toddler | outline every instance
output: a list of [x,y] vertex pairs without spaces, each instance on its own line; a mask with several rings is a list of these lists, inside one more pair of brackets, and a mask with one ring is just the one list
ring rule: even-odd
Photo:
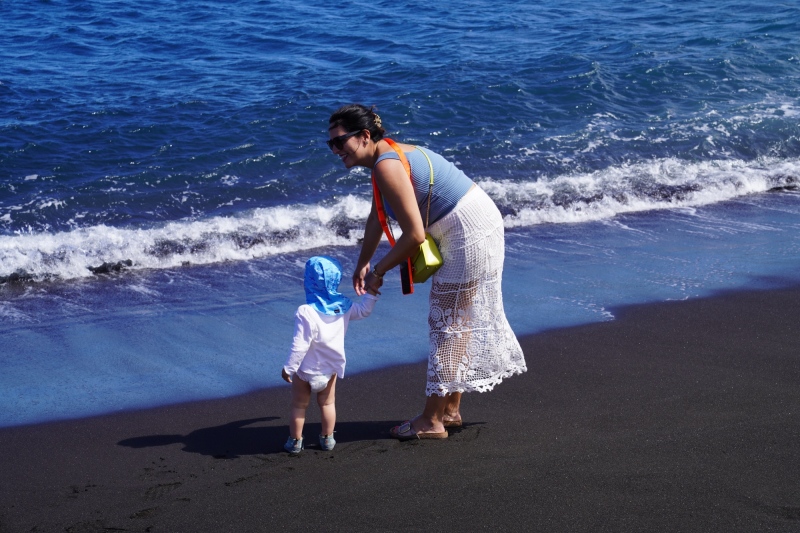
[[299,454],[303,448],[303,429],[306,411],[312,392],[317,393],[317,402],[321,410],[322,432],[319,438],[321,449],[328,451],[335,447],[333,434],[336,418],[335,403],[335,387],[337,378],[344,378],[345,365],[344,338],[350,320],[358,320],[369,316],[377,300],[377,293],[371,292],[363,296],[361,302],[355,303],[337,291],[342,275],[342,266],[336,259],[324,256],[315,256],[308,260],[305,266],[304,284],[306,296],[306,304],[299,307],[295,315],[295,332],[289,356],[282,370],[282,378],[292,384],[292,395],[290,425],[290,435],[283,449],[293,455]]

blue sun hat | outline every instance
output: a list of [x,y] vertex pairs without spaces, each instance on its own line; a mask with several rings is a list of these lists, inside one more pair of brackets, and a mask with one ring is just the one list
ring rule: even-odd
[[338,260],[325,256],[316,256],[311,258],[306,262],[304,284],[306,295],[306,302],[319,312],[328,315],[340,315],[346,313],[352,305],[352,301],[337,291],[342,277],[342,267]]

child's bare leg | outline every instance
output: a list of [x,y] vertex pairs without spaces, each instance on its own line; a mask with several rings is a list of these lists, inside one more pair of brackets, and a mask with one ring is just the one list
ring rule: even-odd
[[295,374],[292,383],[292,389],[291,412],[289,428],[291,437],[295,439],[302,438],[304,425],[306,414],[306,410],[310,401],[311,389],[309,383],[301,379]]
[[337,376],[333,375],[326,388],[319,392],[317,396],[317,400],[321,414],[321,433],[324,437],[333,433],[336,421],[335,396],[335,389]]

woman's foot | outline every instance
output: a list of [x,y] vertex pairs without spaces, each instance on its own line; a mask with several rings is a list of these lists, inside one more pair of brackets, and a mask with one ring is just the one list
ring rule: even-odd
[[439,432],[418,432],[414,430],[410,421],[407,421],[402,424],[391,429],[390,432],[391,436],[401,441],[427,439],[444,439],[448,438],[448,434],[446,430]]
[[438,425],[425,421],[420,415],[411,420],[407,421],[400,425],[393,427],[390,431],[391,436],[400,440],[425,439],[442,439],[447,438],[448,434],[443,424]]
[[443,426],[446,428],[455,428],[462,427],[463,423],[460,414],[456,413],[454,416],[448,415],[443,415]]

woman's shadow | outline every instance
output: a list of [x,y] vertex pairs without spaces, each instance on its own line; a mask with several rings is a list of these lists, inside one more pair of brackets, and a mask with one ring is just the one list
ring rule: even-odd
[[[282,447],[289,435],[288,425],[272,426],[256,424],[277,420],[281,417],[263,417],[236,421],[222,425],[194,430],[186,435],[157,435],[134,437],[120,441],[117,445],[135,448],[144,448],[170,445],[180,443],[184,445],[182,451],[211,456],[218,459],[231,459],[249,455],[269,454],[283,452]],[[397,423],[382,421],[371,421],[367,422],[337,422],[336,431],[336,440],[340,443],[383,439],[389,437],[388,428]],[[304,430],[306,448],[317,448],[320,423],[307,423]]]

